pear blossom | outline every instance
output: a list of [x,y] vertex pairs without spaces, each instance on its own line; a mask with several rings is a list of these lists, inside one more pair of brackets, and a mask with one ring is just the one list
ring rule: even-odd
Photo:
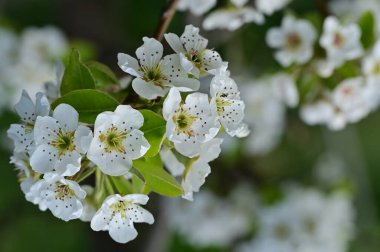
[[95,231],[104,231],[108,230],[112,239],[120,243],[126,243],[136,238],[138,233],[134,227],[134,223],[143,223],[154,224],[154,219],[152,214],[139,205],[145,205],[149,199],[148,196],[140,194],[131,194],[124,196],[117,194],[116,195],[112,195],[105,199],[101,207],[94,216],[91,221],[91,228]]
[[211,168],[208,163],[216,159],[219,155],[221,151],[220,145],[223,143],[222,139],[216,138],[201,145],[200,149],[201,149],[199,157],[187,168],[183,176],[182,185],[184,192],[183,198],[192,201],[194,192],[198,192],[200,188],[205,182],[206,177],[210,174]]
[[315,29],[309,21],[303,20],[297,20],[293,17],[288,15],[283,18],[282,23],[280,28],[273,28],[268,31],[266,38],[267,43],[270,47],[279,49],[275,54],[275,58],[281,65],[285,67],[291,65],[292,63],[303,64],[307,62],[312,57],[313,53],[313,45],[316,39],[317,35]]
[[97,210],[94,205],[94,204],[91,199],[93,197],[94,191],[94,187],[88,185],[81,186],[81,187],[86,193],[86,198],[82,200],[83,209],[82,213],[80,217],[80,220],[84,222],[90,222],[95,214]]
[[168,91],[170,87],[176,86],[179,90],[185,92],[199,90],[199,81],[193,78],[189,78],[181,66],[179,55],[174,54],[163,57],[163,47],[161,43],[155,39],[145,37],[143,38],[144,44],[136,50],[136,54],[138,61],[127,54],[119,53],[118,56],[118,64],[122,70],[131,75],[137,77],[132,81],[132,86],[135,92],[142,97],[148,99],[155,99],[164,96]]
[[21,118],[22,124],[12,124],[10,128],[7,132],[9,137],[13,140],[15,147],[15,152],[28,152],[32,153],[35,147],[33,138],[34,134],[34,127],[36,120],[38,116],[48,116],[50,109],[50,105],[46,97],[41,93],[36,93],[36,100],[34,104],[32,100],[27,92],[23,89],[22,95],[19,102],[15,105],[15,109],[20,118]]
[[55,217],[59,218],[65,221],[68,221],[73,219],[77,219],[81,217],[83,210],[83,206],[82,201],[86,196],[86,192],[74,181],[73,181],[54,175],[50,176],[45,176],[44,179],[40,180],[33,185],[30,190],[26,195],[27,199],[35,204],[39,204],[41,210],[49,209]]
[[218,9],[210,13],[203,21],[202,25],[205,30],[224,29],[231,31],[237,30],[238,29],[245,24],[249,23],[264,24],[264,16],[258,11],[251,7],[237,7],[235,8],[224,8]]
[[44,84],[45,94],[49,101],[54,101],[60,97],[60,89],[62,80],[64,73],[65,68],[64,64],[60,61],[57,61],[56,66],[56,79],[54,80],[49,81],[45,83]]
[[197,16],[203,15],[203,14],[207,12],[216,5],[217,1],[218,0],[180,0],[177,7],[178,10],[183,11],[189,10],[191,13]]
[[274,95],[279,99],[283,101],[286,106],[293,108],[297,106],[299,101],[299,96],[295,81],[290,75],[284,73],[280,73],[275,75],[272,77],[272,86]]
[[256,3],[257,10],[267,15],[272,15],[274,12],[279,10],[285,7],[291,0],[257,0]]
[[54,173],[63,176],[71,176],[75,174],[80,170],[82,157],[87,151],[93,136],[92,132],[87,126],[78,125],[78,113],[72,106],[65,104],[60,104],[54,111],[52,117],[48,116],[39,116],[36,121],[34,131],[34,138],[36,145],[36,149],[30,159],[30,163],[34,171],[44,174],[49,173]]
[[347,60],[353,60],[363,55],[363,49],[360,41],[361,35],[361,31],[358,25],[353,23],[346,25],[342,25],[336,17],[331,16],[325,19],[323,29],[323,33],[320,39],[320,44],[327,52],[327,60],[331,62],[335,67],[339,67]]
[[212,79],[210,86],[210,94],[212,98],[210,103],[213,109],[214,114],[219,120],[221,124],[229,135],[234,136],[240,131],[244,115],[245,104],[240,98],[240,93],[237,86],[235,81],[229,77],[229,72],[225,70],[221,70],[221,72]]
[[213,114],[209,103],[207,94],[197,93],[193,93],[187,96],[185,101],[183,102],[179,92],[176,88],[172,88],[164,102],[163,109],[163,116],[167,122],[166,127],[166,135],[169,140],[173,142],[176,149],[179,153],[188,157],[194,157],[199,155],[201,144],[213,139],[219,131],[220,125],[217,119]]
[[95,122],[95,126],[94,130],[95,134],[90,146],[87,157],[98,166],[106,174],[114,176],[126,175],[132,166],[132,161],[141,157],[147,152],[150,147],[150,145],[144,136],[143,132],[138,129],[142,127],[144,119],[142,114],[128,105],[119,105],[114,112],[104,112],[98,115]]
[[179,55],[181,64],[183,68],[188,73],[193,75],[197,78],[212,70],[218,69],[223,63],[221,57],[217,52],[213,50],[207,49],[208,40],[203,37],[199,34],[199,28],[197,28],[192,25],[187,25],[184,32],[180,37],[173,33],[169,33],[164,35],[166,40],[173,50]]

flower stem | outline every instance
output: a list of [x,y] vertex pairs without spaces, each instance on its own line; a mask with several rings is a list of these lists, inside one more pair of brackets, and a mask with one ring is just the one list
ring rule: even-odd
[[177,6],[179,2],[179,0],[170,0],[166,7],[164,9],[161,16],[159,24],[155,32],[154,37],[155,38],[159,41],[161,41],[163,38],[164,34],[167,30],[170,23],[176,11]]

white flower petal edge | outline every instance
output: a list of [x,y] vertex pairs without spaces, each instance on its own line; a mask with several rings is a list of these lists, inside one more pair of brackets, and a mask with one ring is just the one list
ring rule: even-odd
[[64,176],[71,176],[77,173],[80,169],[82,157],[87,151],[89,142],[92,138],[92,131],[88,128],[84,126],[78,126],[78,113],[72,106],[65,104],[61,104],[53,111],[53,117],[45,116],[43,117],[39,116],[36,121],[34,131],[34,138],[36,146],[36,149],[30,159],[30,164],[34,171],[44,174],[49,173],[55,173]]
[[120,243],[126,243],[136,238],[137,236],[137,232],[133,224],[136,223],[143,223],[154,224],[154,218],[152,214],[139,205],[145,205],[149,199],[148,196],[140,194],[132,194],[124,196],[117,194],[116,195],[112,195],[106,198],[101,207],[94,216],[91,221],[91,228],[95,231],[104,231],[108,230],[111,238]]
[[144,118],[140,112],[127,105],[119,105],[114,112],[104,112],[99,114],[95,122],[95,135],[91,143],[87,157],[93,162],[106,174],[114,176],[119,176],[127,174],[132,165],[132,161],[141,157],[147,152],[150,147],[150,145],[143,135],[145,134],[138,129],[142,127],[144,122]]
[[184,11],[188,10],[193,14],[197,16],[203,15],[205,13],[215,6],[217,2],[217,0],[180,0],[177,7],[178,10]]

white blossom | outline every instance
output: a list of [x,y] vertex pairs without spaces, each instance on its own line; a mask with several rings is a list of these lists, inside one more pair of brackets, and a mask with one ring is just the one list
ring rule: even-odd
[[82,200],[83,209],[82,213],[80,217],[80,220],[84,222],[90,222],[95,214],[97,210],[95,207],[93,200],[93,199],[90,198],[93,197],[94,191],[94,187],[87,185],[85,185],[81,187],[86,193],[86,198]]
[[34,183],[38,181],[40,175],[37,173],[33,172],[31,167],[30,167],[28,155],[24,152],[14,152],[10,162],[12,164],[14,164],[18,172],[18,180],[19,178],[20,185],[22,192],[26,195],[30,190]]
[[277,11],[285,7],[291,0],[257,0],[256,3],[257,9],[261,12],[267,15],[271,15],[276,11]]
[[152,214],[140,206],[146,204],[149,198],[145,195],[139,194],[131,194],[124,196],[117,194],[116,195],[112,195],[105,199],[101,207],[97,212],[91,221],[91,228],[95,231],[104,231],[108,230],[111,238],[120,243],[126,243],[136,238],[138,233],[134,227],[134,223],[143,223],[154,224],[154,219]]
[[52,117],[46,116],[39,116],[36,121],[34,131],[34,138],[36,145],[36,149],[31,157],[30,162],[33,170],[43,174],[50,173],[55,173],[64,176],[71,176],[75,174],[80,170],[82,157],[87,151],[93,135],[91,130],[87,127],[78,124],[78,113],[72,106],[65,104],[60,104],[54,111]]
[[244,115],[245,104],[240,98],[240,93],[236,83],[233,79],[229,77],[229,71],[222,71],[213,78],[210,85],[210,94],[212,98],[210,103],[212,107],[213,111],[215,115],[219,120],[221,124],[229,135],[236,136],[240,131],[243,123]]
[[33,185],[30,190],[26,195],[27,199],[35,204],[38,204],[41,210],[49,209],[53,214],[55,216],[65,221],[68,221],[73,219],[77,219],[81,217],[83,210],[83,206],[82,201],[86,196],[86,192],[74,181],[69,180],[55,175],[51,176],[45,176],[44,179],[40,180]]
[[161,43],[155,39],[145,37],[143,38],[144,44],[136,50],[136,55],[138,60],[126,54],[120,53],[118,55],[118,64],[122,70],[131,75],[137,77],[132,81],[132,86],[135,92],[142,97],[148,99],[154,99],[160,96],[165,96],[170,87],[176,86],[181,91],[185,92],[199,90],[199,81],[193,78],[189,78],[186,72],[181,66],[179,55],[174,54],[163,57],[163,47]]
[[262,14],[253,8],[251,7],[238,7],[236,8],[226,8],[218,9],[209,14],[203,21],[202,25],[205,30],[224,29],[231,31],[237,30],[242,26],[247,23],[252,23],[261,24],[264,22],[264,18]]
[[180,0],[177,7],[178,10],[184,11],[188,10],[193,14],[197,16],[203,15],[203,14],[207,12],[216,5],[217,1],[218,0]]
[[216,138],[205,143],[200,146],[200,155],[185,171],[182,181],[182,185],[184,192],[183,198],[192,201],[194,192],[198,192],[200,188],[205,182],[206,177],[210,174],[211,168],[208,163],[216,159],[219,155],[221,151],[220,145],[222,144],[222,139]]
[[171,47],[175,52],[179,54],[181,64],[183,68],[186,72],[198,77],[212,70],[218,69],[222,64],[222,60],[220,56],[217,52],[213,50],[207,49],[208,40],[203,37],[199,34],[199,28],[197,28],[192,25],[187,25],[184,32],[180,38],[177,34],[169,33],[164,35],[166,40]]
[[323,33],[320,39],[320,44],[327,52],[327,60],[331,62],[335,67],[341,66],[346,60],[350,60],[355,59],[363,55],[363,49],[360,40],[361,36],[361,32],[359,26],[353,23],[352,24],[344,25],[340,24],[336,17],[331,16],[325,19],[323,29]]
[[159,153],[162,161],[164,165],[174,177],[181,176],[183,173],[185,169],[185,165],[179,161],[178,160],[173,152],[169,149],[164,146],[163,146]]
[[34,138],[34,125],[38,116],[48,116],[50,109],[50,105],[46,97],[41,93],[36,93],[36,100],[34,104],[32,100],[28,94],[24,89],[22,95],[19,102],[15,105],[15,109],[21,120],[23,124],[12,124],[10,128],[7,132],[9,137],[13,140],[15,147],[15,152],[28,152],[33,153],[35,146],[33,136]]
[[179,92],[176,88],[172,88],[164,102],[163,109],[163,116],[167,122],[166,127],[166,135],[169,140],[173,142],[176,149],[179,153],[188,157],[194,157],[200,154],[200,145],[215,137],[219,130],[220,126],[218,120],[212,113],[207,94],[197,93],[193,93],[187,96],[185,101],[183,102]]
[[132,166],[132,161],[141,157],[147,152],[150,147],[150,145],[144,136],[143,132],[139,130],[145,121],[142,114],[128,105],[119,105],[114,112],[104,112],[98,115],[95,122],[94,134],[95,134],[90,146],[87,157],[98,166],[106,174],[114,176],[118,176],[126,174]]
[[295,81],[290,75],[284,73],[280,73],[275,75],[272,77],[272,84],[273,92],[276,97],[281,100],[289,107],[293,108],[297,106],[299,101],[299,96]]
[[268,31],[266,38],[267,43],[270,47],[278,49],[275,55],[276,60],[283,66],[288,66],[293,63],[302,64],[306,63],[312,57],[313,53],[313,45],[316,39],[317,34],[315,29],[309,21],[303,20],[297,20],[293,17],[288,15],[284,17],[280,28],[273,28]]

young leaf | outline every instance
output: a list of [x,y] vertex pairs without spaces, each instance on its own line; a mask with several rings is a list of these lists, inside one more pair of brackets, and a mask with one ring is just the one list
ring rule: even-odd
[[109,178],[115,187],[119,194],[124,195],[128,194],[133,193],[133,189],[131,183],[125,178],[121,176],[117,177],[113,176],[109,176]]
[[148,185],[142,180],[137,176],[133,174],[132,179],[133,193],[138,193],[147,194],[151,191]]
[[367,49],[375,42],[376,32],[375,18],[372,12],[371,11],[367,11],[362,14],[358,22],[359,25],[361,29],[361,41],[364,48]]
[[151,146],[147,153],[144,155],[147,157],[152,157],[158,154],[158,153],[165,138],[166,126],[166,121],[159,115],[149,110],[141,110],[140,112],[143,114],[144,118],[144,124],[140,130],[145,133],[144,134],[145,138],[147,139]]
[[150,158],[142,158],[133,161],[133,165],[140,173],[143,177],[146,183],[150,188],[153,191],[164,196],[175,197],[182,195],[182,189],[178,182],[168,173],[163,169],[163,165],[159,155],[154,156],[156,157]]
[[91,124],[94,124],[96,118],[99,113],[106,111],[114,111],[119,104],[115,99],[107,94],[97,90],[87,89],[83,89],[81,90],[77,90],[70,92],[53,102],[52,107],[53,109],[63,102],[72,106],[77,110],[79,114],[79,118],[80,122]]
[[95,88],[95,82],[88,67],[81,62],[80,57],[78,50],[73,50],[70,56],[69,61],[64,73],[60,90],[62,96],[74,90],[85,89],[91,89]]
[[111,69],[107,66],[99,62],[93,61],[91,61],[86,63],[87,66],[90,70],[95,80],[96,87],[103,87],[112,84],[118,84],[119,82],[116,76]]

